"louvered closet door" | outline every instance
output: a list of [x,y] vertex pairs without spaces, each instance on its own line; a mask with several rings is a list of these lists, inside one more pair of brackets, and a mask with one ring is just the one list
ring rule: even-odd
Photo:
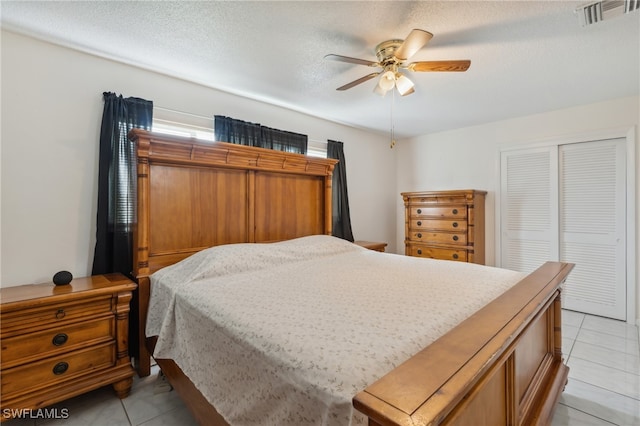
[[501,152],[501,264],[503,268],[529,273],[545,262],[551,260],[558,260],[557,177],[557,147],[545,147],[540,148]]
[[626,292],[625,189],[625,143],[623,139],[609,140],[565,145],[559,146],[560,222],[560,260],[577,264],[566,282],[563,298],[564,308],[624,320],[626,319]]
[[625,139],[616,139],[501,152],[501,267],[529,273],[546,261],[561,260],[577,264],[566,282],[562,305],[568,309],[622,320],[626,320],[626,198]]

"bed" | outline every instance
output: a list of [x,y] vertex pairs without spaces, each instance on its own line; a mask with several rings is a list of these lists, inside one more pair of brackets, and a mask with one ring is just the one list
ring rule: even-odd
[[[244,347],[237,335],[217,324],[195,327],[187,333],[175,323],[180,316],[190,324],[205,323],[198,312],[200,307],[224,313],[224,322],[236,324],[236,332],[249,329],[241,310],[230,312],[233,297],[250,306],[257,317],[264,307],[254,299],[264,300],[271,293],[293,293],[293,289],[252,291],[251,285],[267,283],[266,277],[299,277],[294,284],[315,297],[294,302],[307,307],[309,322],[299,330],[310,330],[324,320],[312,302],[339,294],[341,300],[366,300],[356,315],[347,308],[327,316],[353,331],[351,352],[336,357],[347,363],[325,362],[335,350],[318,344],[315,337],[303,346],[314,349],[290,371],[307,373],[307,369],[333,370],[323,385],[316,385],[321,402],[311,402],[309,414],[297,398],[316,399],[295,387],[273,397],[272,402],[294,398],[286,412],[301,424],[427,425],[432,424],[547,424],[567,379],[568,368],[564,365],[561,350],[561,288],[573,265],[549,261],[527,276],[470,264],[462,266],[466,275],[455,274],[458,285],[481,288],[476,296],[467,296],[466,311],[449,316],[446,302],[407,285],[385,285],[394,274],[403,276],[418,267],[433,268],[422,276],[442,274],[433,271],[454,269],[454,262],[432,261],[370,251],[327,235],[331,232],[331,176],[336,161],[223,143],[210,144],[136,130],[129,135],[138,145],[138,221],[135,236],[134,272],[139,284],[137,304],[139,356],[135,363],[141,376],[150,374],[150,352],[157,350],[155,360],[200,424],[282,424],[269,403],[251,402],[264,377],[249,385],[237,379],[242,366],[228,367],[230,377],[215,376],[220,383],[195,375],[193,369],[209,371],[226,360],[221,353],[212,361],[201,353],[216,352],[216,338],[224,348],[236,346],[237,358],[247,358],[246,371],[268,362]],[[248,405],[230,415],[228,400],[212,404],[216,386],[236,380],[236,406]],[[267,354],[295,350],[282,345],[282,337],[254,330]],[[400,315],[412,330],[432,327],[429,318],[439,320],[436,333],[417,337],[392,321]],[[350,287],[339,280],[346,275],[334,266],[343,262],[367,282]],[[245,278],[242,285],[228,287],[228,272]],[[369,323],[384,332],[373,338],[360,327]],[[252,271],[238,270],[237,259],[249,259]],[[218,330],[218,337],[198,334],[198,328]],[[197,292],[201,286],[215,287],[212,297]],[[385,265],[381,273],[371,274],[371,264]],[[391,299],[396,299],[408,309],[391,308]],[[198,340],[205,342],[209,350],[195,349]],[[274,261],[275,252],[284,252],[284,260]],[[492,273],[508,276],[505,282],[492,277]],[[162,275],[174,286],[162,287]],[[489,291],[484,284],[502,282]],[[240,296],[232,296],[232,288],[241,290]],[[457,293],[444,291],[443,300]],[[162,334],[171,327],[179,333]],[[233,259],[227,267],[221,258]],[[334,271],[327,277],[318,271]],[[366,355],[358,359],[358,347]],[[276,262],[276,271],[266,267]],[[183,269],[190,264],[195,272]],[[188,342],[183,334],[193,334]],[[328,306],[337,306],[333,298]],[[190,363],[181,358],[186,353]]]

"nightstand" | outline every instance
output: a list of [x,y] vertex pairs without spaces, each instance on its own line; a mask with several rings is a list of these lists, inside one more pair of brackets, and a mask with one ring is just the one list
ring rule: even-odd
[[136,284],[120,274],[109,274],[82,278],[75,278],[67,285],[56,286],[50,283],[0,288],[0,330],[1,352],[0,378],[1,386],[0,395],[2,414],[12,409],[38,409],[106,385],[113,385],[117,397],[124,398],[129,394],[134,373],[128,353],[128,333],[129,303]]
[[376,251],[383,252],[385,251],[385,247],[387,246],[387,243],[381,242],[375,242],[358,240],[358,241],[353,242],[356,244],[365,248]]

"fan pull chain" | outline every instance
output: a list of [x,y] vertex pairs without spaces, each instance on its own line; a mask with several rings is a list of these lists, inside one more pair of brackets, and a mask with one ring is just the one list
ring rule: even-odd
[[390,149],[392,149],[395,145],[396,141],[395,140],[394,116],[395,90],[392,90],[391,109],[391,117],[390,138],[391,136]]

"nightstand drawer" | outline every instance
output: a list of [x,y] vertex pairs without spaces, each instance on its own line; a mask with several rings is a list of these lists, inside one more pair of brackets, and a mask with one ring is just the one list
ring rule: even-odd
[[429,258],[447,260],[462,261],[467,262],[467,250],[456,250],[436,248],[427,246],[410,246],[410,256]]
[[440,244],[444,244],[467,245],[467,236],[466,232],[460,233],[448,233],[440,232],[421,231],[417,232],[411,232],[409,236],[412,241],[425,242]]
[[1,371],[1,395],[3,396],[11,393],[18,394],[22,391],[29,392],[30,388],[43,386],[72,379],[77,376],[85,375],[91,371],[99,370],[115,365],[115,342],[96,346],[83,350],[79,350],[68,354],[51,357],[44,360]]
[[3,370],[22,363],[53,355],[57,352],[66,352],[89,344],[108,342],[115,339],[115,318],[111,315],[105,318],[66,324],[57,325],[49,330],[2,339],[1,357]]
[[83,317],[92,317],[102,314],[111,312],[112,308],[112,302],[111,295],[106,295],[102,297],[47,305],[36,308],[29,308],[18,311],[3,312],[0,320],[2,324],[3,337],[14,331],[21,331],[33,326],[36,326],[40,330],[50,324],[53,325],[61,322]]

